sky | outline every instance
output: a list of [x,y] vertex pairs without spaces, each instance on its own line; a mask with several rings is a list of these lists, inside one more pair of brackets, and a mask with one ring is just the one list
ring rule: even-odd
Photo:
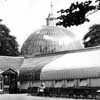
[[[46,25],[46,21],[45,20],[47,17],[50,11],[50,6],[51,0],[0,0],[0,18],[3,19],[3,23],[7,25],[11,31],[10,34],[16,37],[16,41],[17,40],[20,47],[21,49],[21,47],[24,42],[28,37],[31,34],[35,31],[41,28],[42,28],[43,25]],[[78,39],[82,39],[84,35],[87,31],[88,32],[89,27],[93,25],[94,24],[100,23],[100,11],[98,11],[98,12],[90,16],[89,15],[90,22],[88,23],[86,23],[77,27],[76,26],[68,28],[68,30],[72,31],[76,36]],[[70,6],[71,2],[82,1],[86,1],[84,0],[52,0],[53,2],[53,13],[56,15],[59,10],[63,8],[68,8]]]

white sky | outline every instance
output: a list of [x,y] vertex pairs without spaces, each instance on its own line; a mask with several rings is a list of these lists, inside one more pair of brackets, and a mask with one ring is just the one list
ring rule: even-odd
[[[36,30],[40,28],[47,23],[45,23],[45,18],[47,17],[49,12],[50,12],[50,4],[51,0],[4,0],[0,0],[0,18],[4,19],[3,20],[3,23],[7,25],[10,28],[11,32],[12,35],[16,36],[18,42],[20,46],[21,47],[23,43],[31,33],[32,33]],[[96,23],[100,23],[100,12],[98,12],[90,16],[89,16],[91,20],[89,23],[85,23],[84,25],[81,25],[77,27],[75,26],[70,28],[71,31],[75,33],[76,36],[80,39],[82,38],[84,34],[88,31],[88,27]],[[80,1],[86,1],[84,0],[52,0],[53,1],[54,9],[54,13],[55,13],[61,9],[64,8],[68,8],[71,2]]]

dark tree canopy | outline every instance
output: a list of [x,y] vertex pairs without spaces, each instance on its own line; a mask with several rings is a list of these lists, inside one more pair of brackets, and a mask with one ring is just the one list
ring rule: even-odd
[[9,28],[5,25],[0,23],[0,55],[7,56],[18,56],[19,54],[18,48],[18,44],[15,37],[9,34],[10,32]]
[[77,3],[72,3],[70,7],[68,8],[70,9],[64,9],[66,10],[62,9],[59,11],[57,11],[61,13],[61,15],[57,18],[61,21],[57,22],[57,25],[61,25],[65,27],[69,27],[75,25],[76,25],[76,26],[84,23],[85,22],[89,22],[89,20],[86,16],[87,13],[93,10],[96,10],[97,9],[95,5],[92,5],[92,1],[88,0],[90,1],[80,2],[82,3],[75,2]]
[[84,47],[91,47],[100,45],[100,24],[96,24],[92,26],[91,25],[89,32],[84,36],[83,41]]
[[[90,0],[83,2],[78,3],[80,2],[72,3],[69,8],[64,10],[64,9],[59,10],[61,11],[57,11],[61,13],[61,15],[57,18],[61,21],[57,22],[57,25],[61,25],[67,28],[68,27],[75,25],[77,26],[83,24],[84,22],[88,22],[90,21],[87,16],[92,14],[99,10],[100,10],[100,0],[94,0],[94,4],[93,1],[93,0],[92,1]],[[89,47],[96,46],[100,45],[100,24],[95,24],[97,25],[93,25],[92,28],[91,26],[89,32],[84,36],[83,41],[84,47]]]

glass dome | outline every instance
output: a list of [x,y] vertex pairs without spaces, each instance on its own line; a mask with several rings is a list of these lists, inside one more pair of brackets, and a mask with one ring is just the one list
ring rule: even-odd
[[[80,44],[79,40],[77,43],[79,44],[76,44],[75,35],[71,32],[66,29],[67,28],[61,27],[56,26],[57,18],[55,17],[54,16],[51,9],[51,12],[46,19],[46,26],[42,27],[41,29],[36,31],[30,35],[24,43],[21,49],[22,55],[27,56],[25,55],[30,56],[40,54],[45,54],[58,52],[67,50],[76,49],[81,47]],[[52,5],[51,8],[52,10]]]
[[77,47],[72,43],[74,43],[75,37],[73,33],[64,28],[55,26],[46,26],[41,29],[36,31],[28,37],[28,38],[24,43],[22,47],[21,51],[23,55],[29,55],[44,54],[53,53],[63,51],[70,49],[74,49]]

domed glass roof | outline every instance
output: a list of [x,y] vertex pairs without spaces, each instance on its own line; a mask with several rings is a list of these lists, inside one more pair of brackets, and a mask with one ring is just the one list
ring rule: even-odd
[[[69,48],[69,44],[74,40],[75,40],[75,37],[73,33],[64,28],[59,27],[55,26],[46,26],[41,29],[36,31],[28,37],[28,38],[24,43],[21,50],[23,55],[29,55],[44,54],[52,53],[56,52],[63,51],[67,50],[67,45]],[[70,48],[71,50],[71,47]]]
[[[22,54],[25,56],[28,55],[26,56],[30,56],[40,54],[45,54],[58,52],[68,50],[80,48],[80,44],[78,41],[77,43],[79,43],[78,46],[78,48],[76,44],[74,44],[75,40],[75,37],[73,33],[69,31],[65,28],[63,27],[59,27],[55,25],[55,24],[57,20],[58,19],[54,17],[52,11],[52,10],[51,11],[51,12],[46,19],[46,26],[45,26],[39,30],[36,31],[28,37],[28,38],[24,43],[21,49]],[[52,9],[52,5],[51,3],[51,10]]]

